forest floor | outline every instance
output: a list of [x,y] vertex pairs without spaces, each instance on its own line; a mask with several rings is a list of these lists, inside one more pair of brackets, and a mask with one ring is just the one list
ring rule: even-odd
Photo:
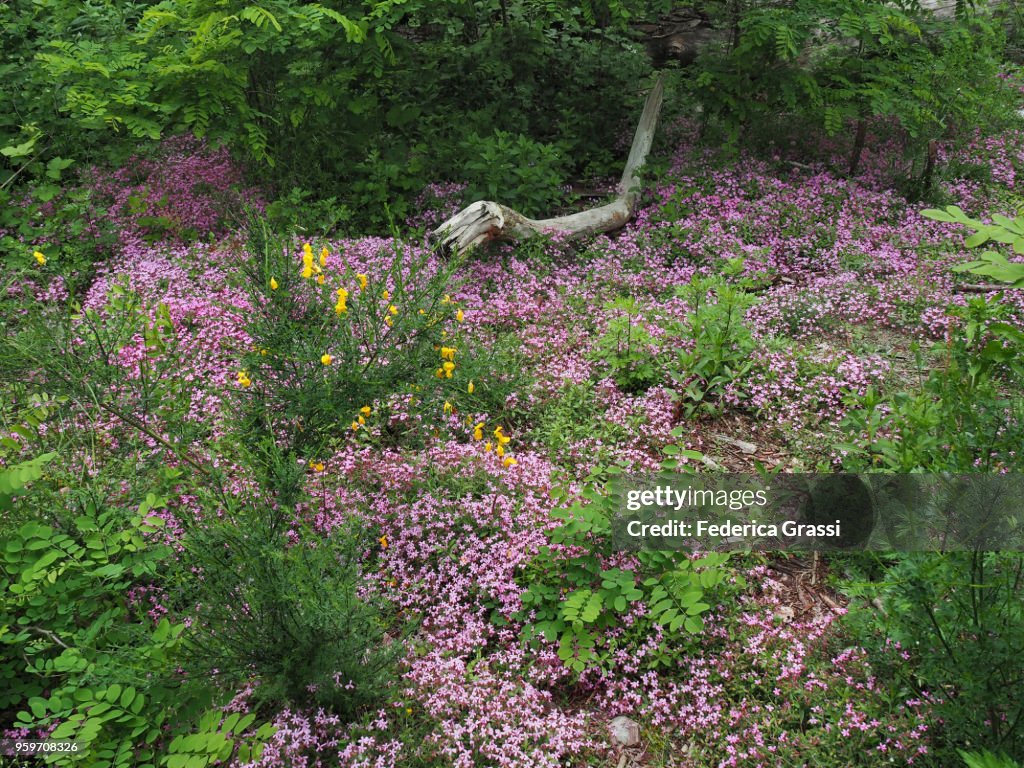
[[[646,605],[638,601],[593,634],[595,662],[580,669],[564,663],[557,641],[521,642],[521,629],[540,618],[521,603],[525,590],[552,577],[539,553],[558,523],[550,514],[613,472],[656,472],[670,454],[736,472],[836,470],[864,436],[848,417],[872,393],[913,392],[941,361],[942,345],[963,321],[957,310],[975,297],[950,267],[967,259],[962,229],[920,216],[923,207],[898,192],[900,146],[881,135],[869,142],[861,175],[844,179],[842,145],[792,149],[773,157],[727,156],[687,144],[692,125],[667,126],[668,167],[652,181],[637,219],[620,232],[579,243],[551,240],[500,246],[470,255],[449,286],[455,376],[439,379],[432,412],[415,406],[411,391],[370,402],[364,424],[356,411],[340,418],[328,453],[304,457],[309,495],[288,523],[294,545],[345,530],[354,518],[381,544],[362,552],[363,588],[395,616],[417,615],[421,623],[378,710],[350,725],[313,706],[264,713],[277,728],[257,764],[325,766],[715,766],[928,764],[933,720],[927,699],[880,671],[913,652],[881,640],[872,655],[851,641],[844,617],[861,608],[842,593],[844,566],[824,558],[742,555],[720,567],[726,578],[708,589],[701,633],[671,632],[645,622]],[[151,242],[138,215],[123,210],[119,246],[81,296],[83,308],[109,313],[112,286],[123,285],[149,307],[166,306],[176,334],[174,375],[187,391],[194,455],[212,461],[225,429],[221,407],[242,392],[240,367],[258,389],[260,369],[239,361],[254,350],[247,322],[254,309],[239,280],[247,253],[237,232],[203,243]],[[1024,129],[969,143],[946,161],[938,197],[978,217],[1016,214],[1024,169]],[[427,271],[443,269],[443,258],[420,245],[381,238],[312,238],[313,253],[326,249],[325,281],[359,294],[354,275],[366,275],[373,290],[393,291],[396,253],[423,254]],[[79,425],[96,436],[88,465],[100,468],[129,444],[138,463],[181,464],[158,440],[130,438],[131,428],[107,413]],[[188,185],[201,165],[224,174],[222,155],[194,148],[170,153],[144,189],[127,178],[106,181],[118,200]],[[185,491],[159,512],[172,545],[184,519],[211,513]],[[154,618],[189,614],[157,587],[138,599]],[[214,202],[171,197],[167,215],[198,224]],[[608,738],[607,722],[621,714],[639,723],[639,745],[617,745]],[[1007,321],[1024,330],[1024,292],[993,293]],[[129,385],[147,343],[140,337],[118,352]],[[421,223],[441,220],[457,202],[428,193]],[[41,279],[21,286],[43,301],[63,301],[61,284]],[[604,567],[638,568],[631,554],[611,553]],[[231,485],[240,494],[252,480],[240,468]],[[693,375],[699,363],[716,373],[713,382]],[[249,686],[232,704],[243,708],[256,686]],[[296,273],[302,268],[301,239],[293,254]],[[159,412],[149,426],[160,434]]]

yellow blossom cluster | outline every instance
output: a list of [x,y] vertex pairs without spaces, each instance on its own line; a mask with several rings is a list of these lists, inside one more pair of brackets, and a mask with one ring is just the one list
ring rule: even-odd
[[[484,447],[485,452],[489,452],[493,451],[502,461],[503,466],[508,467],[518,463],[511,455],[507,455],[506,446],[510,441],[511,438],[505,434],[502,426],[498,424],[493,431],[493,440],[486,440]],[[474,426],[473,433],[473,438],[478,441],[484,440],[484,434],[485,422],[479,422]]]
[[36,249],[33,253],[33,257],[40,266],[45,265],[47,261],[46,256],[41,252]]
[[305,279],[309,279],[316,276],[318,284],[323,284],[324,278],[322,271],[321,266],[326,264],[326,260],[328,251],[325,247],[321,253],[320,264],[315,263],[312,247],[308,242],[303,245],[303,269],[300,276]]
[[361,426],[365,426],[366,422],[366,418],[370,416],[372,412],[371,406],[363,406],[360,410],[357,419],[351,422],[351,429],[356,432]]
[[440,355],[442,362],[441,366],[435,371],[436,378],[452,378],[456,366],[454,360],[456,349],[452,347],[440,346]]
[[252,382],[248,375],[247,371],[242,370],[237,372],[237,381],[239,385],[243,387],[247,387],[251,386]]

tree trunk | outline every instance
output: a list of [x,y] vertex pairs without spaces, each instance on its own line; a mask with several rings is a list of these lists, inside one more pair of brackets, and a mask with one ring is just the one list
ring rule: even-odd
[[852,177],[857,175],[862,155],[866,141],[866,119],[860,118],[856,125],[856,131],[854,143],[849,163],[848,175]]
[[921,180],[921,185],[924,192],[927,193],[931,191],[933,187],[933,180],[938,152],[938,142],[935,140],[929,140],[927,147],[926,163]]
[[610,204],[569,215],[539,220],[532,220],[500,203],[489,201],[477,201],[468,206],[435,229],[432,236],[441,238],[442,246],[448,253],[461,254],[482,243],[498,239],[512,239],[528,237],[532,235],[557,233],[573,237],[615,230],[622,227],[632,217],[639,194],[638,170],[643,164],[651,147],[663,100],[663,83],[660,74],[646,100],[622,177],[617,188],[617,197]]

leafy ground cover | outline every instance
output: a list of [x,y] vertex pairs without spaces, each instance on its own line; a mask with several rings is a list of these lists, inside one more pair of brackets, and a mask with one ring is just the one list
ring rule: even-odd
[[[669,457],[688,467],[748,469],[1019,470],[1022,430],[1019,367],[1024,295],[951,270],[968,259],[961,225],[928,217],[895,188],[897,148],[879,123],[857,179],[843,178],[844,146],[727,157],[689,143],[693,124],[670,125],[666,168],[651,181],[644,210],[625,230],[581,245],[552,238],[450,260],[405,230],[390,237],[340,239],[272,231],[259,217],[262,202],[224,155],[192,142],[169,142],[160,157],[82,180],[91,202],[105,211],[72,245],[44,235],[25,245],[22,267],[6,278],[1,501],[5,506],[0,635],[0,710],[4,736],[74,737],[83,749],[57,759],[81,765],[502,766],[623,765],[746,766],[952,764],[958,748],[984,747],[1022,757],[1020,659],[1020,558],[997,554],[871,561],[851,556],[811,563],[759,556],[628,555],[610,548],[601,484],[617,472],[656,469]],[[939,195],[978,219],[1019,215],[1024,130],[969,141],[949,158]],[[639,722],[644,749],[624,752],[608,740],[606,723],[619,714]],[[427,226],[458,205],[458,189],[435,187],[412,223]],[[982,577],[992,601],[957,609]],[[88,248],[112,241],[112,255],[96,264]]]

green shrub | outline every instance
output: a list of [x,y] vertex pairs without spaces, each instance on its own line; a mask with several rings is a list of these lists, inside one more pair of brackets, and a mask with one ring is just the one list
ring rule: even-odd
[[695,278],[687,285],[677,289],[677,295],[687,300],[690,309],[684,322],[670,325],[674,355],[666,364],[668,375],[675,385],[682,412],[688,418],[698,415],[711,416],[723,411],[722,399],[727,389],[734,381],[743,377],[752,367],[751,356],[756,346],[750,330],[744,320],[746,310],[756,302],[753,297],[727,284],[720,278]]
[[565,180],[566,147],[537,142],[522,134],[515,136],[496,129],[490,136],[471,135],[464,144],[465,160],[463,167],[468,186],[464,195],[467,201],[483,199],[497,200],[516,208],[525,215],[542,218],[553,213],[565,197],[561,186]]
[[250,255],[243,267],[243,280],[252,308],[245,327],[255,346],[240,362],[236,408],[240,433],[257,443],[269,436],[284,437],[289,448],[300,457],[316,458],[351,427],[358,433],[372,417],[375,423],[386,423],[390,400],[398,396],[413,412],[456,402],[468,394],[470,379],[462,362],[465,347],[457,333],[463,312],[447,297],[457,262],[448,262],[431,272],[431,253],[415,251],[395,240],[394,255],[388,274],[359,275],[350,270],[327,278],[320,264],[322,252],[305,243],[302,261],[293,253],[292,243],[273,235],[262,221],[251,227]]
[[660,381],[661,367],[657,358],[655,339],[642,323],[640,310],[635,299],[631,297],[623,297],[607,303],[604,308],[616,314],[608,321],[606,331],[596,340],[591,355],[623,391],[632,393],[645,390]]
[[947,758],[953,758],[953,748],[970,746],[1002,750],[1017,758],[1024,757],[1024,704],[1016,694],[1020,681],[1020,659],[1024,653],[1024,559],[1019,552],[978,552],[912,553],[887,556],[888,563],[880,582],[863,582],[849,589],[854,596],[873,599],[882,610],[851,610],[846,619],[860,643],[873,650],[876,668],[902,690],[911,691],[931,702],[936,716],[935,734]]
[[[161,765],[182,765],[161,754],[198,754],[225,759],[233,755],[258,757],[261,741],[273,732],[264,726],[254,738],[241,736],[254,725],[255,716],[233,716],[222,722],[223,713],[211,708],[221,698],[208,678],[192,678],[179,672],[187,626],[164,618],[157,623],[127,605],[124,594],[133,587],[155,584],[170,555],[170,547],[150,541],[165,521],[156,513],[166,502],[150,494],[130,515],[120,510],[89,507],[62,529],[30,521],[4,540],[0,566],[0,717],[14,712],[13,727],[33,730],[52,727],[51,738],[76,741],[76,751],[49,758],[54,764],[130,766],[160,760]],[[4,473],[26,483],[36,476],[24,464]]]
[[[74,297],[90,284],[97,266],[109,253],[116,241],[114,227],[107,217],[107,209],[95,193],[86,186],[72,185],[64,178],[65,187],[59,186],[62,176],[58,171],[52,181],[19,188],[14,191],[0,189],[0,255],[8,265],[22,274],[50,280],[58,276],[63,279],[66,291]],[[47,260],[45,265],[38,265],[32,256],[35,251],[41,252]],[[10,301],[5,294],[3,302]]]
[[1024,335],[1007,321],[1007,305],[977,297],[958,310],[963,322],[946,345],[938,345],[940,364],[923,377],[922,390],[882,396],[871,387],[864,396],[852,398],[853,408],[840,424],[852,439],[837,445],[844,468],[855,471],[878,467],[893,472],[930,471],[983,471],[1020,467],[1019,447],[1024,439],[1024,399],[1018,394],[1024,371],[1020,361],[1024,346]]
[[280,195],[266,206],[265,213],[268,227],[276,231],[301,231],[310,235],[324,237],[332,235],[352,218],[352,212],[344,205],[339,203],[337,197],[318,198],[314,191],[296,187]]
[[360,595],[364,553],[377,547],[374,534],[355,525],[324,535],[292,522],[295,509],[248,498],[227,511],[221,519],[192,527],[183,543],[189,562],[201,574],[195,591],[196,619],[203,628],[186,651],[190,667],[240,688],[254,677],[259,681],[253,700],[279,706],[315,704],[350,720],[387,695],[388,683],[394,679],[394,662],[405,649],[401,641],[389,639],[381,608],[372,596]]

